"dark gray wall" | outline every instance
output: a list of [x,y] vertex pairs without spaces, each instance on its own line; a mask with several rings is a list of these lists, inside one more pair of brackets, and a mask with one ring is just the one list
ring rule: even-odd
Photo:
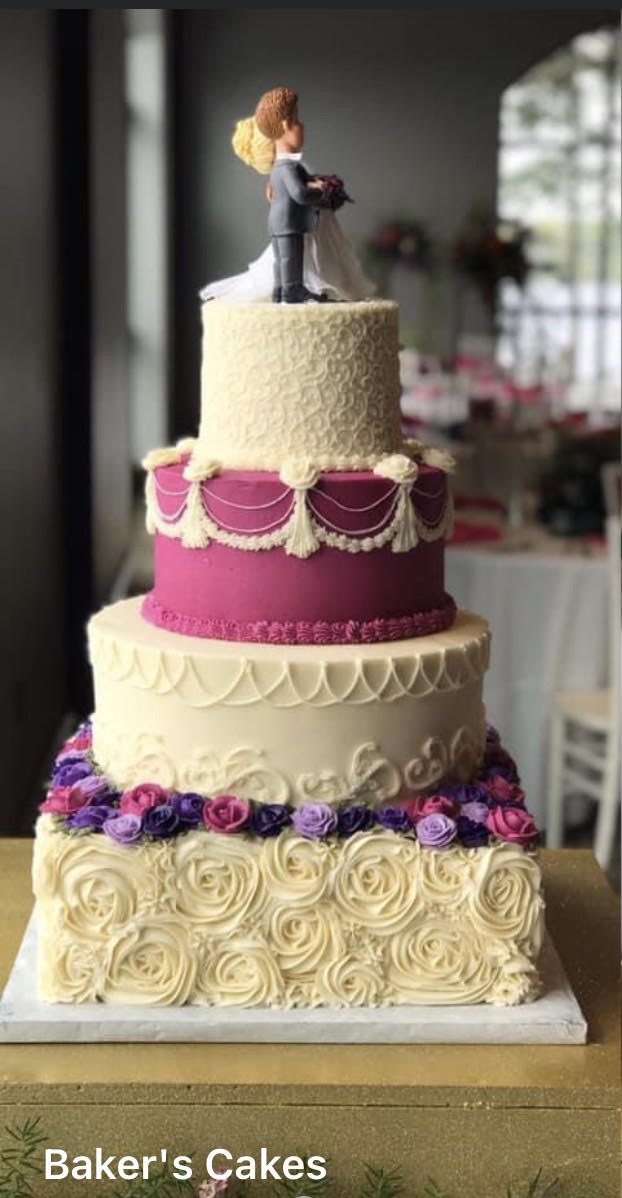
[[131,519],[131,459],[127,359],[126,232],[126,118],[124,100],[124,10],[92,10],[90,14],[90,148],[92,321],[92,410],[94,597],[96,605],[104,602],[129,544]]
[[196,293],[202,282],[241,270],[265,245],[266,208],[261,178],[234,158],[229,142],[236,118],[249,114],[262,91],[284,82],[300,91],[307,134],[306,156],[315,169],[339,172],[357,201],[342,217],[352,238],[365,238],[379,220],[402,214],[420,216],[438,236],[452,234],[474,201],[495,201],[498,99],[505,87],[533,64],[581,30],[618,17],[616,10],[547,9],[535,11],[439,10],[256,9],[252,10],[185,10],[175,14],[177,103],[176,208],[177,267],[175,348],[177,431],[193,431],[198,417],[199,326]]
[[18,828],[23,802],[34,790],[50,741],[65,704],[63,590],[65,582],[61,538],[61,515],[57,461],[58,424],[56,417],[54,333],[53,174],[53,41],[50,14],[40,10],[1,10],[0,15],[0,143],[2,158],[0,199],[0,501],[2,537],[2,577],[0,611],[2,678],[0,688],[0,757],[3,777],[0,810],[0,832]]

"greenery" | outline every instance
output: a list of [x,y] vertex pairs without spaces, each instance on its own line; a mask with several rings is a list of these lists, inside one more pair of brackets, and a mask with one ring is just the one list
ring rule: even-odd
[[27,1119],[20,1127],[7,1126],[5,1132],[9,1144],[0,1151],[0,1198],[32,1198],[36,1193],[34,1186],[35,1179],[44,1173],[38,1157],[38,1151],[47,1138],[41,1131],[41,1118]]
[[[0,1198],[41,1198],[44,1172],[39,1150],[47,1140],[41,1126],[41,1118],[27,1119],[22,1125],[5,1127],[6,1145],[0,1149]],[[113,1198],[182,1198],[196,1196],[200,1181],[176,1181],[167,1166],[149,1178],[119,1184],[113,1191],[105,1190]],[[406,1198],[406,1188],[401,1174],[366,1162],[357,1198]],[[311,1198],[321,1198],[332,1190],[329,1178],[314,1181],[280,1181],[272,1188],[270,1198],[297,1198],[303,1192]],[[495,1195],[490,1198],[549,1198],[558,1185],[558,1178],[546,1182],[541,1170],[521,1189],[513,1189],[509,1184],[504,1195]],[[458,1198],[437,1184],[435,1180],[428,1178],[420,1191],[409,1198]],[[231,1198],[240,1198],[252,1191],[265,1192],[264,1185],[232,1184],[229,1190]]]

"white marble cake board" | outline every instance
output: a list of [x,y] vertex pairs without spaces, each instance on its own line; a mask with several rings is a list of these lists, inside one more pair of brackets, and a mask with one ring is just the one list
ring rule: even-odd
[[117,1007],[100,1004],[45,1004],[36,995],[36,925],[32,916],[0,1004],[0,1042],[28,1043],[157,1042],[347,1043],[386,1044],[428,1043],[469,1044],[585,1044],[588,1027],[550,937],[546,940],[539,965],[544,984],[542,996],[535,1002],[510,1008],[481,1005],[454,1007],[411,1006],[371,1009],[289,1011],[249,1009],[218,1009],[195,1006],[177,1007]]

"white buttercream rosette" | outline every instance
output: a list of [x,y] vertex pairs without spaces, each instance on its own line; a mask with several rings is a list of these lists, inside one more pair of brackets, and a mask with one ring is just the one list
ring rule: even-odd
[[198,992],[203,1000],[209,1004],[246,1007],[259,1006],[274,1006],[282,999],[283,985],[281,975],[272,953],[263,942],[245,938],[233,939],[211,946],[199,973],[198,982]]
[[265,898],[264,876],[260,863],[261,844],[222,835],[206,833],[201,835],[183,837],[174,842],[173,870],[177,883],[177,910],[195,925],[204,925],[222,935],[233,934],[244,921],[251,910],[254,918],[260,914]]
[[392,935],[407,925],[423,906],[419,888],[419,873],[417,847],[414,842],[398,837],[392,832],[354,834],[342,847],[333,887],[334,899],[343,917],[373,931],[377,935]]
[[135,921],[129,928],[114,939],[110,945],[104,971],[101,996],[108,1004],[123,1005],[181,1005],[189,1001],[194,991],[197,967],[195,950],[191,944],[187,928],[176,917],[160,914]]

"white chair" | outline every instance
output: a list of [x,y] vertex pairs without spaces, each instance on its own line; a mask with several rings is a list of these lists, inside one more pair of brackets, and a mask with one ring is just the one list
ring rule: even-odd
[[620,698],[621,650],[620,639],[621,617],[621,520],[617,515],[607,517],[607,547],[609,566],[609,643],[610,683],[608,689],[600,691],[559,692],[554,696],[551,723],[549,758],[549,787],[547,811],[546,842],[548,847],[560,848],[563,840],[564,801],[572,795],[587,797],[598,802],[598,810],[594,846],[594,854],[604,870],[610,864],[616,835],[620,797]]

